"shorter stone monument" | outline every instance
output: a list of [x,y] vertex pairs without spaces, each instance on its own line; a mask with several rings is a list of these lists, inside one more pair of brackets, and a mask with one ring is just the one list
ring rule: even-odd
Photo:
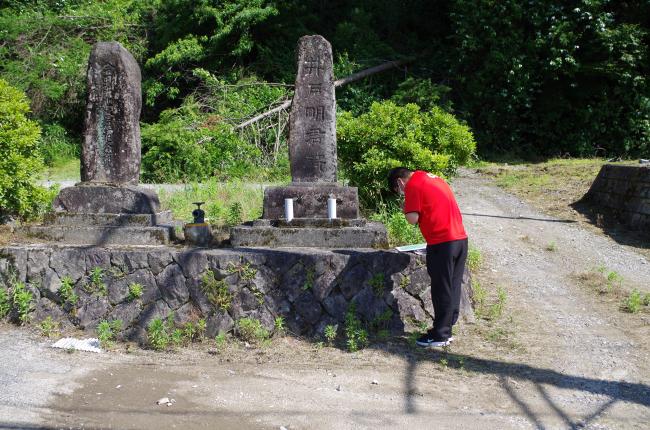
[[299,41],[297,51],[297,73],[290,117],[289,148],[292,182],[289,186],[265,188],[263,218],[231,229],[231,243],[235,246],[299,246],[341,248],[366,248],[387,246],[387,235],[384,225],[359,219],[358,188],[343,186],[337,183],[336,112],[334,81],[332,71],[332,52],[330,43],[321,36],[303,36]]
[[171,222],[171,212],[161,212],[157,194],[153,191],[138,186],[141,160],[141,149],[139,119],[142,104],[141,95],[141,76],[139,66],[131,54],[117,42],[101,42],[94,45],[90,55],[87,73],[88,87],[88,99],[86,108],[81,163],[81,182],[72,187],[62,189],[53,203],[54,212],[46,217],[44,226],[34,226],[26,229],[27,234],[45,239],[77,244],[105,245],[110,244],[139,245],[164,244],[169,242],[173,229],[163,224]]

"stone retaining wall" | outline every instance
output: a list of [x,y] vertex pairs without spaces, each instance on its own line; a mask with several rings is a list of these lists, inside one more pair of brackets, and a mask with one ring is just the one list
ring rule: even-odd
[[[422,323],[430,323],[433,315],[429,283],[424,257],[392,251],[357,250],[281,249],[218,249],[159,247],[116,249],[84,247],[58,247],[40,245],[0,248],[0,288],[9,286],[16,281],[25,282],[36,298],[31,321],[38,322],[50,316],[70,327],[93,330],[101,320],[119,319],[123,321],[122,338],[146,342],[146,328],[153,319],[173,314],[178,325],[207,318],[207,336],[232,330],[237,320],[244,317],[257,318],[268,330],[273,330],[275,316],[283,316],[288,329],[295,334],[313,336],[321,334],[327,324],[341,324],[350,305],[355,302],[358,316],[367,323],[390,329],[394,333],[413,329]],[[80,298],[76,306],[63,303],[59,293],[62,278],[68,276],[74,283],[74,291]],[[469,278],[466,274],[460,314],[471,318]],[[143,297],[130,301],[128,297],[129,287],[133,282],[144,286]],[[91,284],[91,273],[101,268],[103,287]]]
[[650,168],[641,166],[604,165],[601,169],[585,198],[590,203],[605,208],[606,212],[613,214],[621,222],[634,229],[646,230],[650,229]]

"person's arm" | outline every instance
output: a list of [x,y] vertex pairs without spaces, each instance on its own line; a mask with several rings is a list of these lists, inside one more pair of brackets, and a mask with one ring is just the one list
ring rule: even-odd
[[410,213],[406,213],[405,216],[406,219],[409,224],[417,224],[419,220],[419,213],[417,212],[408,212]]

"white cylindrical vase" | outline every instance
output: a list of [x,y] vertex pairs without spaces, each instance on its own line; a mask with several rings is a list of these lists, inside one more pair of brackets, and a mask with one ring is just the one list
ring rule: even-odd
[[294,213],[293,208],[294,210],[293,204],[293,200],[295,199],[289,198],[285,198],[284,201],[284,206],[285,218],[287,222],[291,222],[294,217]]
[[336,198],[328,198],[327,210],[328,214],[328,219],[331,220],[338,218],[337,217],[336,211],[337,213],[336,207],[337,201],[336,203]]

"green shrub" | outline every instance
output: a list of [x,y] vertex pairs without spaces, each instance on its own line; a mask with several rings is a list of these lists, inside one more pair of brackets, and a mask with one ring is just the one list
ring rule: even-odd
[[324,336],[326,341],[329,346],[333,345],[338,333],[338,325],[333,325],[331,324],[326,326],[324,330]]
[[149,344],[154,350],[161,351],[167,349],[172,342],[177,346],[182,340],[183,334],[182,330],[174,329],[173,316],[171,315],[166,319],[156,318],[151,321],[147,328],[147,336]]
[[27,118],[30,109],[28,101],[23,93],[17,89],[12,87],[5,81],[0,78],[0,219],[5,216],[16,215],[25,218],[33,218],[45,211],[50,201],[50,197],[46,189],[36,185],[34,181],[35,176],[44,168],[39,147],[40,128],[37,123]]
[[254,318],[242,318],[237,321],[237,333],[241,339],[248,342],[255,343],[263,341],[269,338],[269,332],[262,325],[260,321]]
[[391,205],[385,205],[379,209],[379,211],[371,215],[372,220],[382,222],[386,227],[388,235],[389,245],[391,247],[410,244],[423,243],[424,239],[417,225],[413,225],[409,224],[401,210]]
[[117,319],[112,321],[102,320],[98,325],[96,329],[97,335],[99,340],[102,347],[107,348],[111,348],[114,344],[117,334],[121,331],[123,324],[122,320]]
[[53,337],[59,329],[60,323],[53,320],[51,316],[48,316],[42,321],[38,324],[38,328],[41,330],[41,334],[46,337]]
[[457,167],[468,162],[475,150],[474,138],[468,127],[460,123],[450,114],[435,106],[430,111],[421,112],[419,107],[414,104],[399,106],[389,100],[381,103],[373,103],[369,111],[357,117],[344,111],[338,118],[337,132],[338,142],[338,155],[345,173],[352,184],[358,186],[360,198],[367,208],[376,208],[388,196],[387,175],[391,168],[399,166],[427,171],[444,176],[452,175]]
[[349,307],[345,317],[345,326],[346,344],[349,351],[354,352],[364,348],[368,345],[368,331],[363,327],[361,322],[358,318],[356,312],[356,306],[353,302]]
[[633,313],[637,313],[640,311],[643,304],[643,298],[640,291],[634,289],[628,296],[624,303],[624,309],[628,312]]

